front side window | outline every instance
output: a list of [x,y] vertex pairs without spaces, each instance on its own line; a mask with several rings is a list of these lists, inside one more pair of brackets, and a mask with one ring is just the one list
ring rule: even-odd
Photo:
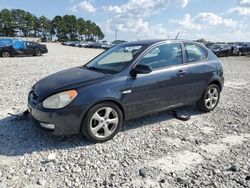
[[111,73],[117,73],[123,70],[127,65],[131,63],[133,59],[143,51],[146,47],[147,46],[139,45],[124,44],[124,45],[114,47],[107,51],[91,61],[90,63],[85,66],[86,67],[90,69],[100,70],[101,71]]
[[139,64],[142,64],[149,65],[153,70],[171,66],[183,64],[182,51],[181,44],[177,43],[171,43],[169,44],[164,44],[155,48],[154,48],[147,53],[140,61]]
[[198,45],[194,44],[185,44],[187,58],[188,62],[193,62],[205,60],[207,57],[207,51],[203,48]]

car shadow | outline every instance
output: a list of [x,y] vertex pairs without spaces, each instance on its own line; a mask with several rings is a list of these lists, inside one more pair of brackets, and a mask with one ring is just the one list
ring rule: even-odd
[[[51,135],[46,132],[41,130],[30,122],[28,118],[18,118],[11,116],[9,116],[0,120],[0,155],[9,156],[19,156],[30,153],[44,151],[65,149],[79,147],[84,147],[95,143],[91,142],[79,135],[72,136],[66,137],[58,137]],[[157,123],[175,118],[170,110],[164,112],[155,114],[141,118],[136,119],[125,122],[123,127],[121,131],[126,131],[146,126],[157,122]],[[177,108],[176,110],[184,112],[192,116],[201,114],[195,106],[191,105],[186,107]]]
[[0,120],[0,155],[11,156],[16,156],[23,155],[27,153],[52,150],[64,149],[76,147],[82,147],[94,144],[79,135],[66,137],[57,137],[50,134],[40,129],[30,122],[29,117],[23,118],[18,118],[10,116]]
[[[157,122],[158,123],[166,121],[173,119],[177,119],[174,114],[175,111],[179,113],[180,114],[190,116],[190,117],[202,114],[204,114],[204,112],[202,112],[197,108],[196,104],[191,104],[191,105],[175,108],[177,109],[167,110],[162,112],[156,113],[143,117],[130,120],[124,123],[124,126],[123,126],[121,131],[126,131],[132,129],[134,129],[150,125]],[[182,122],[184,121],[180,120],[178,121]]]

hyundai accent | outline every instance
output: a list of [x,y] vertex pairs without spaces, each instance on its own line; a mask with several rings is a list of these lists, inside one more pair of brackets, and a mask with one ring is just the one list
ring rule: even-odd
[[202,111],[209,112],[215,109],[219,101],[224,82],[223,71],[222,65],[213,52],[201,44],[189,41],[179,40],[142,40],[118,45],[104,52],[85,65],[62,71],[51,75],[39,81],[33,86],[28,98],[28,104],[31,120],[40,127],[55,135],[59,135],[82,134],[89,139],[95,142],[104,142],[113,138],[121,128],[124,121],[154,113],[186,105],[196,102],[198,106]]

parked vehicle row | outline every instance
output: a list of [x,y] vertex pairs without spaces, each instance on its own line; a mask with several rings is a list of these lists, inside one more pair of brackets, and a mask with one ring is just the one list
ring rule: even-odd
[[48,49],[47,49],[46,45],[41,44],[34,42],[25,41],[18,39],[0,39],[0,56],[4,58],[10,57],[21,56],[40,56],[43,54],[48,53]]
[[125,43],[127,41],[117,40],[111,43],[107,42],[108,41],[94,42],[89,42],[91,41],[86,42],[86,41],[82,42],[76,41],[78,42],[70,41],[69,41],[61,43],[62,45],[78,47],[91,48],[104,49],[106,50],[111,48],[119,44]]
[[232,45],[232,52],[234,55],[243,56],[241,55],[246,55],[250,54],[250,43],[238,43],[234,45]]
[[216,43],[210,44],[212,43],[208,44],[207,45],[207,46],[213,53],[219,57],[225,57],[234,55],[243,56],[241,55],[246,55],[250,54],[250,43],[233,43],[229,44],[225,43]]

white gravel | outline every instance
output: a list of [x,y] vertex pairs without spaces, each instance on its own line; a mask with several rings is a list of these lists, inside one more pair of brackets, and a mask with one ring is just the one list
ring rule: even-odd
[[27,95],[32,85],[42,77],[60,70],[84,64],[90,59],[101,52],[101,50],[66,47],[59,44],[48,44],[49,53],[41,57],[24,57],[5,59],[0,59],[0,92],[0,187],[116,187],[250,187],[250,126],[249,122],[250,108],[250,57],[236,57],[222,58],[226,81],[219,106],[213,112],[203,114],[193,105],[177,109],[180,111],[191,114],[191,120],[184,122],[175,119],[169,111],[126,122],[121,132],[111,141],[101,144],[94,144],[79,136],[64,138],[51,136],[38,129],[25,119],[17,119],[8,115],[8,113],[17,113],[25,110],[27,103]]

